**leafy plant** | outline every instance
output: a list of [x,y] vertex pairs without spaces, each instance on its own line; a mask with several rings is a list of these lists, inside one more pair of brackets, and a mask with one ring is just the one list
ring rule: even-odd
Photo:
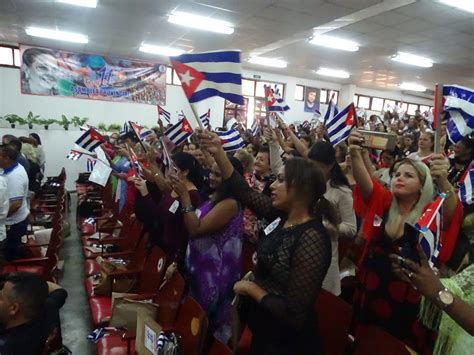
[[72,117],[71,122],[74,126],[75,127],[83,126],[88,120],[88,118],[81,118],[77,116],[73,116],[75,117]]
[[71,121],[69,121],[65,115],[62,115],[61,118],[63,118],[59,121],[57,121],[58,124],[62,126],[65,130],[68,130],[69,128],[70,123],[71,125]]
[[46,130],[48,129],[49,125],[56,123],[58,123],[60,122],[54,119],[39,119],[38,122],[41,126],[42,124]]
[[39,119],[40,116],[38,115],[32,115],[34,114],[30,111],[27,116],[26,119],[26,125],[27,123],[30,129],[34,128],[33,127],[33,124],[37,124],[40,123],[38,119]]
[[122,126],[118,124],[110,124],[107,129],[108,132],[119,132],[121,130]]
[[107,131],[107,125],[106,127],[105,123],[99,123],[98,128],[99,130],[103,131]]
[[7,114],[7,115],[3,117],[6,121],[10,123],[12,128],[15,128],[15,124],[23,125],[27,123],[26,120],[19,116],[15,114]]

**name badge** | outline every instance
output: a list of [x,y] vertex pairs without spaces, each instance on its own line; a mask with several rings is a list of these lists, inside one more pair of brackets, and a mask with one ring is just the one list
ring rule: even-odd
[[265,235],[268,235],[275,230],[281,221],[281,218],[279,217],[276,219],[267,226],[264,230]]
[[199,219],[202,213],[200,209],[196,209],[195,212],[195,214],[197,217]]
[[175,214],[178,209],[180,204],[178,200],[175,200],[171,206],[170,205],[169,212],[172,212],[170,213]]

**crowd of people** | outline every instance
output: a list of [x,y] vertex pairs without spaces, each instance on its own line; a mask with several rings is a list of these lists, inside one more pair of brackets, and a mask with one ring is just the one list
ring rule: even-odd
[[[290,126],[278,117],[276,128],[261,122],[257,135],[237,125],[246,147],[231,153],[224,151],[220,137],[210,130],[196,130],[188,141],[168,152],[163,137],[165,129],[162,122],[141,142],[133,131],[108,135],[102,147],[113,170],[110,183],[118,206],[119,220],[135,215],[150,235],[150,248],[156,244],[166,252],[169,270],[176,269],[185,276],[188,293],[199,302],[208,315],[213,336],[228,344],[232,335],[232,299],[239,294],[239,318],[252,332],[252,354],[307,354],[324,353],[324,339],[318,335],[315,301],[321,288],[352,303],[354,311],[351,332],[355,337],[367,326],[378,326],[420,354],[459,354],[472,348],[474,329],[473,205],[462,204],[457,193],[462,179],[474,158],[474,140],[469,136],[452,145],[443,126],[439,153],[435,153],[435,135],[426,119],[418,113],[413,117],[397,117],[396,112],[386,112],[384,117],[358,118],[357,126],[346,141],[334,147],[329,141],[324,124]],[[4,260],[19,258],[21,238],[26,232],[29,195],[41,181],[46,161],[39,136],[33,134],[28,137],[3,136],[0,153],[0,236]],[[418,245],[419,263],[399,254],[406,239],[406,225],[416,223],[440,192],[447,194],[441,213],[441,248],[434,266]],[[22,322],[34,327],[48,297],[46,285],[20,274],[6,279],[0,298],[0,320],[5,328],[0,338],[8,337],[14,299],[21,299],[30,285],[43,301],[23,307]],[[381,150],[366,148],[360,129],[389,133],[396,137],[396,148]],[[256,251],[254,276],[242,279],[244,272],[242,259],[248,250]],[[341,278],[343,268],[356,275],[347,286]]]
[[[244,296],[238,312],[253,334],[252,349],[255,354],[292,353],[311,354],[324,347],[324,340],[317,336],[314,303],[321,288],[349,300],[355,311],[351,331],[355,336],[367,326],[375,325],[390,333],[412,349],[422,354],[446,348],[436,343],[437,327],[421,317],[420,304],[431,302],[452,315],[455,309],[472,306],[472,288],[461,292],[449,289],[455,300],[454,305],[445,305],[437,298],[444,287],[440,280],[456,280],[456,275],[462,273],[472,281],[473,206],[461,203],[457,196],[460,181],[474,158],[474,140],[467,136],[455,145],[447,139],[446,126],[442,126],[441,153],[434,153],[435,135],[428,120],[418,112],[414,117],[398,117],[395,112],[386,112],[383,117],[358,118],[358,128],[353,130],[347,141],[334,147],[330,144],[323,124],[290,126],[278,118],[276,129],[262,123],[258,135],[236,125],[245,143],[245,147],[232,153],[225,152],[217,135],[210,131],[196,131],[189,140],[171,152],[171,161],[167,163],[161,138],[165,129],[162,123],[141,143],[132,132],[111,135],[104,147],[114,169],[112,183],[123,216],[134,214],[144,224],[154,243],[165,251],[169,259],[186,278],[189,292],[207,312],[214,335],[226,344],[231,336],[231,302],[235,294]],[[424,261],[416,266],[399,256],[407,223],[415,224],[440,191],[447,195],[442,211],[441,248],[433,271]],[[360,129],[390,133],[396,137],[397,144],[393,150],[379,150],[364,148]],[[239,280],[243,275],[241,259],[248,248],[256,250],[257,260],[254,280]],[[341,278],[342,265],[355,271],[355,286],[348,297]],[[459,321],[459,326],[472,334],[473,317]],[[129,158],[132,150],[138,158],[138,166]],[[438,339],[449,340],[449,335],[439,333]],[[427,284],[437,279],[436,287]]]

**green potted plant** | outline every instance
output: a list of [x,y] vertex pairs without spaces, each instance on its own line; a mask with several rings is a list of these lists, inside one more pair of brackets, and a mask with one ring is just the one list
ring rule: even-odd
[[110,124],[107,129],[108,132],[119,132],[121,129],[123,127],[118,124]]
[[99,123],[98,128],[100,131],[107,131],[107,125],[106,127],[105,123]]
[[61,118],[63,118],[59,121],[57,121],[58,124],[62,126],[65,130],[68,130],[69,128],[70,123],[71,125],[71,121],[69,121],[65,115],[62,115]]
[[53,119],[40,119],[39,122],[40,120],[39,124],[43,125],[45,130],[48,130],[49,126],[50,125],[58,122],[57,120]]
[[74,126],[75,127],[79,127],[84,125],[88,120],[88,118],[81,118],[77,116],[73,116],[75,117],[72,117],[71,122]]
[[15,128],[16,124],[23,125],[24,125],[28,122],[25,119],[15,114],[9,114],[5,116],[4,115],[4,119],[10,123],[11,127],[11,128]]
[[38,124],[39,122],[38,118],[41,116],[37,115],[32,115],[34,114],[30,111],[27,116],[26,119],[26,124],[28,124],[29,129],[33,129],[33,124]]

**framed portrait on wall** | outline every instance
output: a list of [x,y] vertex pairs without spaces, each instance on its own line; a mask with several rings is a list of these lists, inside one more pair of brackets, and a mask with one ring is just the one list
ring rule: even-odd
[[315,112],[315,109],[319,111],[320,107],[320,89],[311,87],[305,87],[304,104],[304,112]]

